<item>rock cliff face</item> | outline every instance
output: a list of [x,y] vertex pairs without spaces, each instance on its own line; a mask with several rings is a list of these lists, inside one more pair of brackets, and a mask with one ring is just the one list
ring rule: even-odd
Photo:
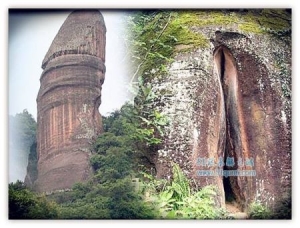
[[89,164],[89,157],[91,152],[90,143],[94,136],[101,132],[102,124],[101,117],[98,109],[101,102],[101,87],[104,81],[105,69],[105,39],[106,29],[103,18],[100,12],[96,10],[73,11],[65,21],[52,43],[42,63],[43,72],[40,79],[41,86],[38,94],[37,101],[38,112],[37,119],[38,124],[37,137],[38,163],[38,177],[34,187],[41,192],[49,192],[64,189],[71,188],[74,183],[84,181],[89,178],[91,171]]
[[[220,206],[224,206],[226,197],[233,197],[239,204],[242,210],[246,210],[252,201],[259,201],[276,210],[276,206],[290,194],[291,183],[291,59],[290,12],[282,10],[266,12],[259,10],[250,12],[244,11],[217,11],[184,12],[177,14],[176,23],[181,20],[187,22],[183,27],[191,32],[202,37],[205,45],[182,44],[175,47],[174,61],[167,66],[167,74],[160,77],[153,77],[150,82],[154,91],[158,98],[153,106],[170,119],[170,125],[166,127],[162,145],[155,159],[157,176],[161,178],[168,178],[171,174],[171,167],[172,161],[178,163],[185,173],[191,178],[195,180],[195,185],[202,186],[212,184],[218,187],[218,201]],[[283,26],[279,28],[273,28],[275,24]],[[170,19],[169,27],[174,25]],[[226,178],[225,172],[231,176]],[[229,170],[239,170],[238,174],[234,171]]]

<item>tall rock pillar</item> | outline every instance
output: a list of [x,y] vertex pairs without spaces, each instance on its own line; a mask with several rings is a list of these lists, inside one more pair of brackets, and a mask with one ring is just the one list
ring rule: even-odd
[[71,188],[74,183],[78,182],[82,182],[88,179],[91,173],[91,169],[89,163],[89,158],[91,151],[91,141],[95,136],[101,132],[102,126],[101,116],[98,110],[101,102],[101,87],[104,81],[105,73],[105,43],[106,29],[103,17],[99,11],[95,10],[73,11],[65,21],[52,43],[42,63],[43,72],[40,79],[41,84],[37,99],[37,105],[38,113],[37,120],[38,124],[37,137],[38,163],[38,176],[35,186],[36,190],[42,192],[49,192]]

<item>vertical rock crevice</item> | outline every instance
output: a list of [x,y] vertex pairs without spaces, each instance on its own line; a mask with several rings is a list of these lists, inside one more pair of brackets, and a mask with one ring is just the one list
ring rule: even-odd
[[[228,170],[237,170],[241,168],[238,164],[239,160],[248,157],[248,152],[247,137],[245,134],[245,130],[243,127],[243,118],[242,113],[240,110],[240,101],[238,88],[237,71],[234,59],[229,49],[223,46],[219,46],[214,53],[214,62],[218,71],[222,94],[221,97],[222,98],[221,105],[225,114],[223,116],[226,127],[224,129],[226,134],[218,134],[225,139],[219,139],[219,141],[225,142],[223,146],[224,162],[224,172],[228,172]],[[243,194],[239,185],[238,176],[223,176],[223,184],[226,201],[236,201],[240,206],[243,211],[245,202],[245,197]]]
[[[155,163],[157,170],[157,178],[167,178],[172,175],[170,162],[177,162],[188,177],[195,180],[194,188],[210,185],[216,186],[217,192],[216,198],[217,206],[225,207],[225,199],[231,195],[241,206],[245,212],[252,202],[259,202],[273,210],[286,193],[290,194],[291,178],[291,83],[291,43],[290,30],[291,14],[280,10],[252,10],[248,12],[226,11],[216,11],[225,23],[221,23],[222,31],[216,31],[216,25],[212,26],[210,19],[215,17],[215,12],[203,12],[199,14],[178,14],[178,19],[194,18],[194,23],[187,25],[191,31],[201,34],[211,42],[206,48],[197,44],[191,45],[185,50],[181,49],[181,45],[177,45],[174,54],[174,60],[168,67],[168,73],[162,76],[156,73],[150,81],[158,98],[152,106],[170,118],[170,123],[165,129],[165,135]],[[218,163],[213,166],[209,165],[212,160],[219,162],[219,158],[226,164],[227,158],[233,158],[235,165],[225,168],[226,171],[237,170],[244,172],[239,176],[226,178],[213,171],[221,169]],[[274,21],[280,20],[279,15],[284,16],[287,20],[284,26],[278,30],[274,27],[275,23],[262,23],[266,19]],[[227,23],[228,16],[235,20],[243,19],[243,26],[236,26],[236,23]],[[286,31],[279,36],[264,31]],[[248,21],[254,31],[249,31]],[[198,22],[208,20],[208,24]],[[212,176],[204,172],[212,172]]]

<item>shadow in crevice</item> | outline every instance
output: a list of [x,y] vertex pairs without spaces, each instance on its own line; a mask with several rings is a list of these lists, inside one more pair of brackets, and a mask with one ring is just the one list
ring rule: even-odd
[[236,198],[232,189],[231,183],[230,182],[230,178],[228,177],[223,177],[223,184],[225,195],[225,201],[227,202],[231,202],[236,201]]
[[[214,60],[217,67],[219,76],[222,96],[223,102],[223,107],[225,115],[223,117],[226,124],[224,138],[223,142],[225,142],[224,148],[224,152],[223,156],[224,162],[226,165],[227,159],[231,159],[233,161],[232,165],[226,166],[223,167],[224,171],[234,170],[238,170],[237,159],[238,157],[243,156],[237,151],[242,151],[241,144],[241,129],[239,112],[238,108],[239,104],[238,103],[239,101],[237,93],[238,86],[237,85],[237,73],[235,61],[232,54],[229,49],[224,46],[220,46],[215,50],[214,55]],[[225,202],[233,202],[239,206],[239,208],[243,209],[245,200],[238,183],[238,176],[225,177],[224,175],[223,180],[223,185],[225,196]]]

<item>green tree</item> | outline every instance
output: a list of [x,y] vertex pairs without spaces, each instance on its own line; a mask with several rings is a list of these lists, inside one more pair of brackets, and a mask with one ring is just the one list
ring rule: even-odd
[[94,175],[88,183],[79,183],[74,185],[72,192],[68,193],[58,194],[61,205],[61,218],[76,219],[148,219],[156,217],[156,213],[152,206],[144,202],[142,196],[134,188],[132,181],[132,177],[136,176],[136,171],[138,164],[139,149],[136,138],[137,119],[134,113],[134,107],[129,104],[125,104],[120,110],[113,113],[109,116],[103,118],[103,123],[105,132],[96,139],[94,146],[95,154],[91,157],[90,161],[94,171]]
[[27,189],[23,182],[19,181],[15,183],[9,183],[9,219],[53,219],[58,218],[59,212],[56,203],[48,201],[45,196],[37,194]]

